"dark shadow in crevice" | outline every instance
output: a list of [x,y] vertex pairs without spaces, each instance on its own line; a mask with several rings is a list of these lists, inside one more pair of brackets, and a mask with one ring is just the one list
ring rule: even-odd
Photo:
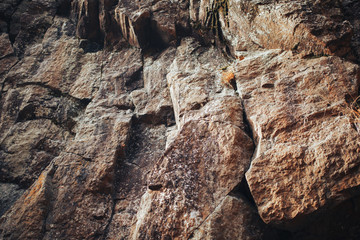
[[157,191],[162,190],[160,189],[164,186],[161,184],[156,184],[154,185],[149,185],[148,188],[153,191]]
[[[58,89],[53,88],[42,83],[32,82],[34,83],[30,83],[18,84],[17,87],[38,86],[49,90],[49,95],[56,99],[57,99],[57,104],[55,107],[50,104],[48,105],[41,102],[33,102],[27,105],[19,111],[15,123],[23,122],[40,119],[47,119],[59,127],[60,127],[72,134],[74,134],[73,129],[76,124],[76,117],[83,113],[92,99],[79,99],[72,96],[67,93],[63,93]],[[45,108],[48,111],[44,111]]]
[[360,6],[360,2],[357,0],[348,0],[346,1],[341,1],[341,9],[343,13],[344,18],[349,21],[354,29],[353,28],[353,33],[351,41],[351,46],[352,50],[351,53],[354,54],[355,59],[355,63],[359,64],[360,62],[360,28],[359,30],[360,24],[356,24],[360,21],[360,14],[359,16]]
[[[263,239],[282,240],[336,240],[340,239],[355,240],[360,239],[360,225],[358,221],[360,218],[360,200],[359,191],[360,186],[346,191],[346,195],[355,195],[355,197],[349,199],[335,206],[329,206],[315,212],[302,216],[298,216],[296,221],[290,221],[281,225],[267,225],[271,232],[276,234],[276,238],[272,233],[270,239],[265,234]],[[256,208],[256,205],[249,189],[245,176],[242,181],[229,193],[229,195],[246,201],[251,207]]]
[[246,179],[245,176],[244,176],[241,182],[235,186],[236,187],[232,190],[230,192],[228,195],[238,198],[241,198],[246,200],[248,204],[254,208],[257,208],[253,197],[251,193]]
[[155,20],[150,20],[150,26],[148,34],[148,39],[149,43],[148,48],[150,48],[156,51],[156,52],[160,52],[169,46],[163,39],[160,32],[157,27],[157,22],[153,21]]
[[243,119],[244,127],[244,131],[252,140],[255,145],[256,143],[254,137],[253,130],[249,121],[247,115],[244,104],[242,102],[243,112]]
[[58,3],[56,14],[60,16],[67,17],[69,17],[71,12],[71,0],[59,0]]
[[160,108],[160,109],[157,113],[151,114],[146,114],[137,116],[137,119],[141,122],[148,124],[155,125],[163,124],[167,127],[170,127],[176,124],[174,112],[172,107],[170,106],[164,106]]
[[[193,32],[192,34],[192,30],[191,28],[187,28],[179,24],[175,24],[176,36],[177,37],[176,42],[176,46],[179,46],[181,42],[182,39],[189,36],[192,36]],[[188,22],[189,27],[190,26],[190,22]]]
[[80,40],[79,47],[83,49],[84,51],[84,53],[94,53],[102,50],[104,45],[102,42],[96,42],[85,39],[81,39],[83,40]]
[[316,240],[320,239],[329,240],[336,240],[340,239],[355,240],[360,239],[360,225],[358,220],[360,219],[360,198],[358,195],[343,202],[336,206],[330,208],[326,208],[310,215],[313,215],[306,223],[305,227],[294,231],[278,230],[279,240]]
[[22,122],[26,121],[33,120],[36,118],[35,114],[35,110],[36,110],[35,106],[31,104],[30,104],[26,106],[21,110],[20,110],[17,117],[16,122]]
[[155,56],[160,55],[160,53],[164,50],[169,47],[169,43],[166,43],[163,39],[160,32],[157,28],[157,24],[155,20],[149,19],[142,31],[144,33],[140,34],[140,47],[142,48],[144,57],[145,56]]
[[130,92],[134,90],[139,89],[144,87],[143,73],[143,69],[142,67],[140,68],[130,76],[130,78],[126,80],[125,85],[126,90]]

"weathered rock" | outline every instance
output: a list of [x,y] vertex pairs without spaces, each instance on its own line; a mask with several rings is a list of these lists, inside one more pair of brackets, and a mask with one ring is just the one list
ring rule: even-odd
[[2,216],[15,202],[24,192],[25,190],[20,188],[19,185],[15,184],[7,183],[1,183],[0,186],[0,191],[2,194],[0,198],[0,207],[1,211],[0,212],[0,216]]
[[352,45],[352,49],[355,54],[356,55],[358,64],[360,61],[360,18],[359,14],[357,14],[360,10],[360,4],[358,1],[350,0],[343,0],[345,1],[341,1],[343,7],[344,17],[348,20],[349,20],[352,25],[353,29],[353,36],[351,44]]
[[228,41],[234,55],[237,55],[236,51],[241,51],[254,49],[258,48],[292,50],[299,53],[303,56],[310,55],[330,55],[347,56],[353,59],[350,44],[352,33],[352,29],[350,23],[346,21],[341,9],[341,4],[337,1],[318,1],[314,2],[310,1],[259,1],[227,0],[223,1],[217,0],[203,0],[198,3],[192,5],[191,12],[192,20],[197,24],[201,24],[212,31],[223,40]]
[[0,212],[0,239],[302,239],[358,239],[360,235],[358,220],[360,100],[355,101],[359,93],[359,67],[347,60],[359,62],[359,3],[353,0],[288,1],[198,0],[147,0],[141,1],[119,0],[31,0],[5,0],[0,3]]
[[3,33],[3,34],[0,35],[0,59],[5,57],[14,53],[14,51],[12,47],[11,43],[9,39],[8,34]]
[[216,208],[214,211],[199,228],[194,233],[190,239],[242,239],[246,240],[265,239],[278,239],[276,232],[273,232],[262,222],[257,213],[244,199],[231,196],[227,196]]
[[0,181],[7,182],[17,183],[24,187],[28,187],[37,179],[40,174],[53,158],[60,154],[60,152],[65,148],[64,143],[72,137],[67,131],[60,128],[47,119],[41,119],[16,123],[1,139],[1,144],[0,155],[1,167],[0,171],[1,175]]
[[24,53],[27,47],[32,45],[32,44],[40,42],[48,28],[52,25],[52,21],[56,13],[57,1],[55,0],[42,1],[38,0],[31,1],[25,0],[27,1],[21,1],[19,5],[11,16],[9,31],[10,40],[15,43],[13,44],[16,54],[22,56]]
[[[21,213],[25,217],[31,217],[35,219],[41,219],[47,223],[42,227],[28,226],[29,230],[23,231],[23,237],[31,237],[33,233],[37,236],[43,235],[45,239],[61,238],[64,236],[68,236],[76,232],[75,238],[79,239],[84,238],[88,238],[103,234],[107,223],[111,217],[113,202],[112,194],[113,190],[114,174],[117,162],[118,155],[125,143],[128,135],[132,114],[127,114],[122,110],[118,110],[115,108],[96,108],[89,106],[84,116],[84,121],[78,126],[78,130],[74,140],[69,145],[62,153],[59,157],[55,158],[52,163],[53,169],[51,184],[47,189],[52,194],[45,199],[52,199],[52,202],[39,202],[36,208],[47,209],[46,214],[39,210]],[[19,208],[15,205],[12,211],[9,212],[4,216],[9,219],[3,227],[5,234],[12,229],[16,228],[16,221],[13,216],[14,212]],[[26,202],[21,204],[21,208],[30,209],[32,205],[27,205]],[[9,239],[17,239],[16,235],[11,235]],[[37,185],[29,189],[31,190],[36,189]],[[106,145],[102,144],[105,140]],[[93,146],[99,146],[95,149]],[[17,225],[21,228],[23,225]]]
[[[63,149],[67,141],[71,139],[76,127],[77,117],[82,113],[88,102],[80,100],[91,96],[91,93],[78,99],[68,94],[73,84],[76,72],[83,67],[79,64],[81,60],[79,50],[73,51],[76,45],[70,40],[71,30],[71,22],[62,18],[55,18],[53,26],[48,29],[42,40],[42,44],[38,43],[27,47],[23,57],[20,61],[11,57],[4,58],[3,60],[17,61],[6,69],[2,83],[1,113],[0,115],[1,121],[0,125],[2,158],[3,167],[1,168],[2,178],[7,181],[19,183],[23,186],[29,187],[54,157],[58,156]],[[73,72],[68,70],[76,63]],[[89,85],[85,88],[92,90],[94,86]],[[83,64],[88,60],[85,56]],[[89,82],[100,80],[96,78]]]
[[[178,122],[179,132],[164,154],[155,165],[148,180],[148,191],[143,196],[137,216],[136,226],[132,232],[132,239],[173,238],[188,238],[197,227],[214,211],[216,207],[237,184],[242,180],[244,172],[248,165],[252,150],[252,141],[243,130],[244,128],[241,103],[234,95],[234,91],[224,94],[217,94],[214,90],[204,94],[200,102],[193,103],[201,105],[194,109],[181,101],[193,98],[197,100],[195,91],[203,86],[202,80],[208,79],[208,86],[216,85],[214,73],[221,61],[210,61],[201,69],[201,63],[212,55],[216,55],[216,50],[201,48],[197,43],[190,39],[185,39],[178,49],[175,59],[168,75],[172,98],[175,108],[175,115]],[[188,79],[195,79],[191,84],[185,85],[191,81]],[[184,74],[180,75],[179,68]],[[179,120],[183,114],[183,121]]]
[[[213,96],[224,88],[221,84],[219,78],[219,70],[221,67],[229,65],[229,62],[222,56],[220,51],[213,49],[207,50],[201,47],[200,43],[197,42],[190,38],[186,38],[177,50],[176,57],[173,63],[170,67],[170,71],[167,77],[175,114],[175,118],[179,129],[186,120],[185,113],[190,113],[199,109],[214,98]],[[230,91],[229,95],[234,95],[234,91]]]
[[244,101],[247,117],[252,127],[257,146],[250,168],[246,175],[248,182],[261,216],[266,223],[276,223],[286,225],[292,223],[302,225],[299,221],[302,217],[330,205],[337,204],[357,193],[347,193],[359,184],[357,167],[359,163],[359,130],[352,124],[353,120],[346,99],[350,96],[356,96],[359,84],[359,70],[356,65],[346,62],[336,57],[324,57],[308,60],[300,60],[293,57],[290,52],[268,51],[254,54],[237,63],[235,69],[238,89]]
[[170,48],[164,51],[159,57],[148,57],[144,59],[144,66],[138,77],[143,79],[143,88],[139,88],[131,92],[130,96],[136,108],[137,115],[145,120],[156,124],[159,123],[164,123],[169,126],[174,124],[174,117],[169,89],[167,87],[167,81],[166,76],[169,70],[166,66],[171,65],[175,52],[175,48]]
[[[149,191],[142,197],[141,209],[138,213],[136,227],[133,233],[132,239],[145,238],[166,238],[166,236],[173,238],[182,238],[190,237],[191,233],[202,223],[228,193],[241,181],[242,175],[248,163],[252,148],[252,142],[238,127],[204,120],[190,121],[185,124],[177,137],[167,150],[165,154],[156,165],[149,182]],[[213,141],[216,135],[218,141]]]
[[138,211],[141,211],[140,206],[141,197],[147,190],[147,186],[146,182],[149,172],[144,169],[150,169],[156,161],[163,153],[165,149],[166,137],[166,128],[165,124],[160,124],[154,125],[137,120],[132,123],[130,136],[127,142],[125,153],[119,157],[119,166],[116,172],[116,181],[115,185],[116,189],[115,194],[115,202],[113,218],[109,226],[109,231],[107,235],[107,239],[126,239],[130,237],[131,230],[136,222],[136,215]]
[[127,1],[120,1],[115,11],[115,18],[120,28],[125,39],[132,45],[138,47],[145,48],[149,47],[158,49],[162,49],[170,44],[173,45],[179,35],[183,35],[189,28],[188,20],[187,1],[178,1],[169,3],[168,1],[144,1],[136,3],[137,2]]
[[[42,238],[47,216],[49,211],[47,206],[50,204],[51,198],[51,180],[53,172],[52,165],[49,165],[47,169],[42,173],[30,189],[27,190],[15,204],[13,208],[5,214],[5,218],[1,218],[0,221],[2,224],[1,230],[2,238],[9,239],[22,239],[20,238],[37,239]],[[6,219],[11,219],[11,221],[3,221]]]
[[[109,109],[92,109],[90,108],[85,116],[86,120],[80,127],[79,132],[70,147],[65,150],[63,154],[54,161],[57,168],[54,174],[54,186],[55,192],[53,196],[53,200],[46,227],[45,239],[61,238],[65,236],[73,235],[75,239],[90,238],[95,238],[103,234],[112,215],[114,200],[112,194],[114,190],[115,171],[117,164],[118,156],[126,141],[130,124],[131,114],[124,114],[123,110]],[[95,149],[91,146],[99,146]]]
[[[143,169],[151,169],[158,158],[165,152],[166,136],[167,127],[174,124],[172,108],[170,96],[166,83],[167,66],[170,64],[174,55],[174,49],[170,48],[157,57],[149,57],[144,60],[144,66],[136,70],[131,78],[142,83],[130,94],[131,99],[134,103],[134,110],[137,116],[133,121],[124,151],[119,157],[119,166],[116,171],[114,206],[113,218],[108,228],[107,239],[125,239],[130,237],[131,230],[136,222],[136,213],[140,210],[140,203],[142,195],[147,191],[147,180],[149,173]],[[130,60],[122,62],[125,64]]]
[[5,80],[4,77],[8,72],[11,69],[18,63],[18,58],[14,56],[10,56],[5,58],[4,58],[0,60],[0,82],[1,86],[0,88],[1,90],[0,95],[2,95],[2,93],[5,83],[4,85]]
[[0,76],[1,90],[2,92],[3,85],[4,79],[3,81],[3,76],[5,76],[10,69],[17,63],[18,59],[19,58],[15,57],[14,50],[9,38],[9,35],[6,33],[2,33],[0,36]]

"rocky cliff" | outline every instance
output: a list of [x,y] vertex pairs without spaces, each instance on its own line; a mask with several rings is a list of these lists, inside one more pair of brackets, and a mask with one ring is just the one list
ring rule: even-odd
[[360,2],[356,0],[135,0],[2,0],[0,7],[0,239],[240,239],[244,240],[277,239],[360,239],[360,102],[359,98],[360,74]]

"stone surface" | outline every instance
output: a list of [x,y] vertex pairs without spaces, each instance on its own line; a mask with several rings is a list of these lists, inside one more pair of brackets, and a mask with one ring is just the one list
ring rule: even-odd
[[[51,194],[49,186],[51,182],[52,169],[50,165],[49,168],[42,173],[32,187],[26,191],[14,205],[14,207],[9,211],[7,213],[8,218],[11,218],[11,221],[5,221],[1,218],[2,226],[2,238],[13,239],[25,238],[38,239],[43,237],[43,229],[45,225],[48,212],[47,206],[51,200],[49,193]],[[10,224],[12,227],[6,229]]]
[[214,211],[198,229],[194,233],[190,239],[242,239],[246,240],[265,239],[277,239],[280,237],[274,232],[273,232],[262,222],[257,213],[249,204],[246,200],[232,196],[226,196],[223,200],[216,208]]
[[24,190],[20,188],[17,184],[6,183],[2,183],[1,185],[0,183],[0,190],[2,194],[0,198],[0,208],[1,210],[0,215],[3,215],[14,203],[24,192]]
[[187,1],[181,0],[172,2],[155,0],[136,2],[126,0],[124,1],[120,1],[115,10],[115,19],[118,26],[121,30],[123,37],[133,46],[144,48],[152,47],[161,49],[169,45],[173,45],[177,38],[181,36],[185,30],[189,31]]
[[330,55],[334,54],[354,58],[351,52],[350,43],[352,32],[351,24],[346,20],[341,8],[339,1],[281,1],[253,1],[233,0],[219,1],[201,0],[198,7],[196,5],[191,9],[194,23],[199,23],[209,29],[215,31],[217,35],[230,43],[230,48],[235,56],[237,51],[249,50],[258,48],[292,50],[303,55]]
[[336,57],[322,57],[305,61],[311,65],[304,65],[304,60],[295,60],[290,52],[268,51],[259,53],[248,57],[236,64],[235,71],[239,93],[245,98],[244,103],[248,119],[252,127],[257,147],[247,177],[252,194],[258,206],[259,212],[265,222],[288,223],[296,219],[329,205],[339,203],[350,196],[346,193],[358,185],[359,143],[359,130],[354,126],[349,106],[346,102],[347,97],[356,96],[359,84],[359,71],[358,66],[344,61]]
[[358,14],[357,13],[359,12],[360,8],[360,3],[357,1],[351,0],[341,1],[343,8],[344,16],[351,24],[353,28],[353,36],[351,44],[352,46],[352,50],[357,58],[357,63],[359,63],[360,59],[360,31],[360,18]]
[[[160,238],[163,234],[172,238],[189,237],[194,229],[202,223],[221,201],[236,185],[241,179],[251,154],[252,142],[240,129],[230,125],[200,120],[193,120],[184,125],[179,134],[156,165],[149,180],[149,191],[142,197],[141,210],[138,212],[136,226],[132,236],[133,239],[144,238]],[[210,141],[216,136],[219,138],[219,142]],[[202,147],[201,142],[206,142]]]
[[0,7],[0,239],[294,239],[360,239],[359,214],[360,114],[359,89],[360,81],[359,3],[355,0],[281,1],[205,0],[147,0],[143,1],[117,0],[3,0]]
[[3,33],[3,34],[0,35],[0,58],[3,58],[9,55],[14,53],[14,51],[11,45],[8,34]]
[[[174,106],[179,132],[164,154],[155,165],[148,179],[148,190],[143,196],[137,217],[136,226],[132,233],[132,239],[171,238],[189,238],[192,233],[211,213],[222,200],[242,179],[252,153],[253,143],[244,131],[243,115],[236,113],[241,113],[242,106],[234,91],[228,93],[215,91],[216,79],[213,73],[218,68],[222,61],[207,61],[206,65],[201,65],[211,56],[216,54],[217,50],[203,48],[191,39],[185,39],[178,49],[173,63],[167,76]],[[209,87],[208,92],[203,89],[204,83]]]

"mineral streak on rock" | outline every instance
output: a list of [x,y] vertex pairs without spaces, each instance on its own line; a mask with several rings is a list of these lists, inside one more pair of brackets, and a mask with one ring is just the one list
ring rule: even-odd
[[355,0],[290,1],[286,0],[146,0],[142,1],[120,0],[5,0],[0,3],[0,239],[270,239],[359,239],[360,149],[359,89],[360,85],[360,4]]

